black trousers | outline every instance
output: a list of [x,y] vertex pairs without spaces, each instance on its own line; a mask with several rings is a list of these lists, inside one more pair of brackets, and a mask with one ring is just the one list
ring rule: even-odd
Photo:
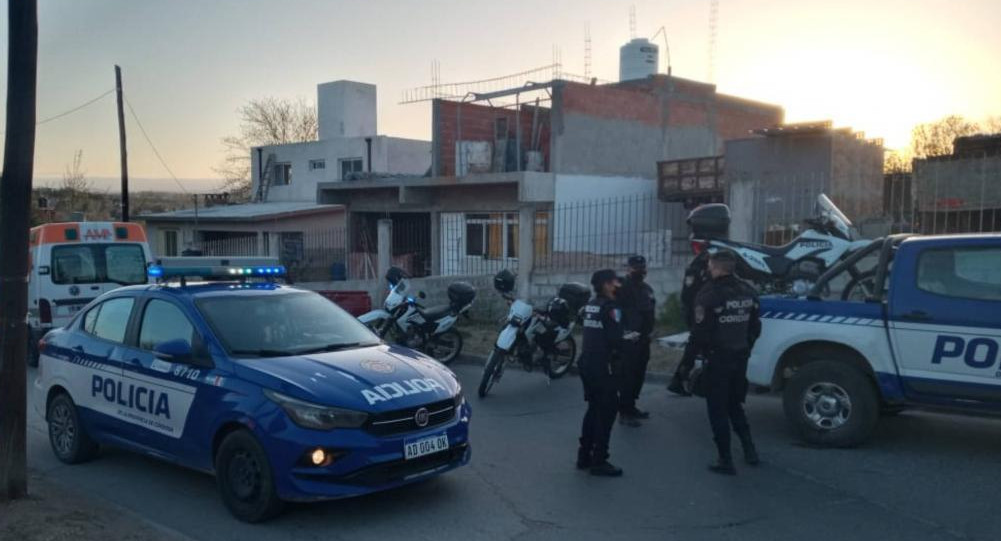
[[694,366],[695,361],[698,355],[698,349],[690,340],[686,345],[683,354],[683,356],[677,367],[673,377],[677,380],[685,380]]
[[590,452],[593,462],[608,460],[610,436],[617,413],[618,393],[612,376],[604,375],[593,376],[585,373],[582,369],[582,379],[588,407],[583,419],[581,434],[579,442],[582,449],[586,452]]
[[650,337],[642,337],[634,343],[628,343],[623,346],[622,367],[619,395],[619,412],[628,413],[636,409],[636,402],[640,395],[643,386],[650,357]]
[[748,388],[746,376],[748,354],[744,352],[711,354],[703,377],[707,378],[707,392],[706,399],[709,419],[719,456],[724,459],[731,459],[731,428],[740,438],[745,447],[751,444],[750,430],[743,406]]

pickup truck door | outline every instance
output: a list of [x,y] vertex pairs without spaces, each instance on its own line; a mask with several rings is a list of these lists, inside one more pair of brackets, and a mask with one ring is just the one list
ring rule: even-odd
[[942,243],[923,241],[902,245],[896,257],[890,289],[889,330],[905,391],[910,398],[919,401],[958,405],[971,402],[1001,404],[1001,266],[1001,238],[964,238]]

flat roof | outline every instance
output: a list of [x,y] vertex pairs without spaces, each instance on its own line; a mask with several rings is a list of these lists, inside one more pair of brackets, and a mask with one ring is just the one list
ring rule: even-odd
[[295,217],[321,213],[327,213],[343,211],[343,206],[337,205],[318,204],[313,202],[266,202],[229,205],[219,205],[207,207],[199,207],[196,212],[194,208],[177,210],[169,212],[143,215],[136,218],[149,222],[168,221],[192,221],[196,220],[210,222],[214,221],[239,222],[267,220],[284,217]]

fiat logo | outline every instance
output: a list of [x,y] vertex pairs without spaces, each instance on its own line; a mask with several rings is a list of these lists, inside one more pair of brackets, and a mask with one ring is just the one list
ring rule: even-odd
[[380,360],[365,360],[360,363],[362,367],[373,372],[384,374],[394,373],[395,367],[390,363]]
[[429,421],[429,411],[425,408],[422,407],[415,412],[414,419],[415,422],[418,427],[424,427],[428,425]]

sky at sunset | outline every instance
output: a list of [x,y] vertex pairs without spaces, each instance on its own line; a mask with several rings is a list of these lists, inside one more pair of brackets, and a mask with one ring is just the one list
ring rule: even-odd
[[[504,1],[384,0],[40,0],[38,116],[40,120],[75,107],[113,88],[115,62],[123,67],[126,95],[166,162],[191,191],[215,187],[213,167],[222,159],[221,137],[236,131],[237,108],[251,98],[266,96],[315,99],[316,83],[347,78],[378,84],[380,133],[430,140],[430,105],[398,105],[403,89],[430,84],[430,61],[440,61],[442,82],[482,79],[551,64],[554,45],[561,49],[564,72],[583,74],[584,28],[591,25],[594,76],[617,80],[619,46],[629,39],[628,5],[636,6],[638,35],[651,37],[661,25],[667,28],[675,75],[702,81],[706,76],[709,1],[511,0]],[[889,148],[906,146],[912,125],[957,113],[974,119],[1001,114],[1001,8],[998,0],[720,0],[716,80],[719,91],[785,106],[787,121],[826,119],[884,138]],[[57,178],[79,148],[88,176],[112,178],[118,175],[117,128],[113,94],[78,112],[38,127],[36,149],[36,178]],[[130,119],[129,130],[130,173],[140,188],[178,189]],[[2,10],[0,92],[6,93],[6,1]]]

